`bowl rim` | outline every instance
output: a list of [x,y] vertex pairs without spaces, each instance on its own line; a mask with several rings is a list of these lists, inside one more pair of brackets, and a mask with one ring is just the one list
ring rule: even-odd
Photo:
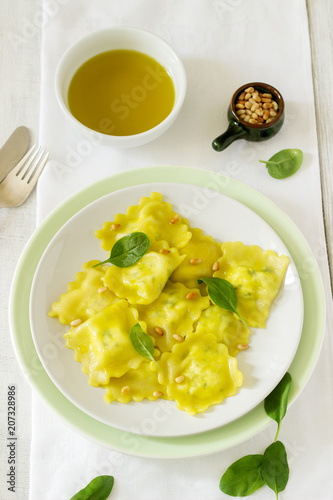
[[[164,39],[158,35],[150,31],[136,27],[126,26],[115,26],[96,30],[81,37],[68,47],[62,55],[57,65],[54,80],[54,87],[57,100],[62,110],[75,126],[81,128],[82,132],[89,136],[93,135],[95,139],[99,138],[99,142],[106,144],[111,142],[115,145],[120,145],[130,142],[136,142],[140,139],[140,143],[144,144],[149,142],[163,133],[163,129],[167,130],[178,114],[183,104],[186,95],[187,87],[187,77],[183,63],[173,47]],[[175,101],[173,107],[168,115],[159,123],[156,126],[141,133],[123,136],[118,136],[104,133],[88,127],[73,116],[65,102],[62,89],[63,81],[61,77],[61,73],[66,62],[69,56],[82,45],[104,34],[118,32],[142,35],[148,37],[169,50],[173,57],[173,63],[177,65],[180,76],[179,81],[179,90],[178,95],[175,91]],[[175,87],[174,78],[169,75],[173,82]],[[90,57],[84,60],[88,61]],[[82,62],[77,69],[83,64]]]

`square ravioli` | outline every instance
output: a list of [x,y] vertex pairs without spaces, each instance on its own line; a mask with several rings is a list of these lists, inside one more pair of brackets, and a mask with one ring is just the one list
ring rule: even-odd
[[170,248],[166,254],[152,251],[145,254],[140,260],[130,267],[122,268],[114,266],[110,267],[106,273],[104,279],[105,285],[115,293],[119,298],[125,298],[132,304],[149,304],[155,301],[159,296],[171,274],[180,264],[185,256],[180,256],[176,248]]
[[236,356],[240,350],[239,346],[243,349],[248,345],[250,332],[233,312],[222,309],[218,306],[213,304],[208,308],[203,311],[195,326],[195,332],[199,335],[204,335],[208,333],[212,333],[216,337],[217,341],[226,345],[231,356]]
[[143,360],[139,368],[129,370],[126,374],[119,378],[111,378],[108,384],[105,386],[106,392],[104,399],[108,403],[115,401],[122,403],[127,403],[131,401],[141,402],[144,399],[154,401],[160,398],[166,399],[166,388],[159,383],[156,371],[152,370],[150,366],[150,361]]
[[[162,351],[171,351],[174,344],[180,341],[189,333],[193,332],[193,324],[200,316],[203,310],[209,307],[210,301],[208,297],[202,297],[198,289],[190,289],[181,283],[173,283],[169,280],[159,296],[154,302],[148,305],[136,306],[140,317],[147,325],[147,330],[149,334],[155,338],[156,346]],[[189,296],[194,297],[189,300]]]
[[[183,282],[187,287],[192,288],[198,287],[197,279],[204,277],[211,277],[214,271],[213,269],[214,265],[222,255],[221,247],[221,243],[216,242],[210,235],[203,235],[202,229],[197,228],[189,228],[192,234],[192,237],[188,243],[184,247],[180,249],[179,253],[186,256],[184,260],[181,264],[172,274],[170,279],[175,282]],[[189,222],[185,219],[181,220],[189,226]]]
[[141,197],[139,205],[129,207],[126,214],[117,214],[113,222],[105,222],[102,229],[96,231],[95,234],[101,241],[101,245],[104,250],[110,251],[117,240],[126,235],[133,232],[144,232],[149,238],[151,243],[150,250],[158,251],[161,247],[161,241],[167,242],[167,247],[174,247],[178,249],[184,247],[191,238],[192,235],[188,228],[187,224],[183,223],[177,213],[173,211],[171,204],[163,201],[163,196],[159,193],[152,192],[150,197]]
[[237,307],[240,314],[249,327],[254,327],[265,328],[266,322],[272,302],[276,296],[281,286],[290,260],[284,255],[279,256],[272,250],[263,251],[260,247],[255,245],[247,246],[240,242],[227,242],[221,245],[223,255],[219,260],[219,270],[215,272],[213,276],[227,280],[235,287],[237,298]]
[[142,322],[138,321],[138,314],[135,308],[129,307],[127,300],[121,300],[103,310],[79,325],[73,328],[64,335],[67,347],[75,351],[75,360],[82,363],[82,371],[89,375],[89,384],[93,386],[106,385],[109,381],[111,377],[121,377],[130,369],[134,369],[138,368],[144,359],[134,348],[132,344],[129,336],[132,326],[139,322],[142,329],[146,332],[146,325]]
[[68,284],[67,291],[61,295],[58,302],[53,303],[49,315],[51,317],[58,317],[60,323],[70,325],[72,321],[79,320],[83,322],[108,306],[120,300],[116,295],[104,286],[103,278],[109,266],[100,266],[94,269],[92,266],[99,263],[98,259],[83,264],[82,271],[75,274],[75,281]]
[[186,412],[190,415],[205,411],[212,405],[220,404],[225,398],[235,395],[243,380],[242,374],[237,368],[237,359],[230,356],[227,348],[223,343],[218,343],[215,336],[211,334],[201,335],[191,332],[182,343],[175,345],[171,353],[163,353],[159,362],[162,371],[158,373],[158,381],[167,388],[167,396],[176,401],[177,408]]

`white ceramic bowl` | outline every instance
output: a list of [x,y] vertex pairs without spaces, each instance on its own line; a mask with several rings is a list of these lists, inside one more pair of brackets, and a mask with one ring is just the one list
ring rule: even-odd
[[[75,43],[64,53],[57,67],[55,79],[55,90],[58,101],[64,113],[79,130],[90,138],[93,142],[114,147],[124,148],[140,146],[154,140],[167,130],[177,117],[184,101],[187,83],[186,74],[182,62],[169,44],[154,34],[137,28],[121,27],[109,28],[95,32],[86,36]],[[94,131],[84,125],[73,116],[69,109],[67,96],[70,83],[75,73],[82,64],[96,55],[107,51],[121,49],[140,51],[153,58],[165,68],[172,79],[175,90],[175,100],[173,108],[169,115],[160,123],[151,129],[142,133],[128,136],[114,136]]]

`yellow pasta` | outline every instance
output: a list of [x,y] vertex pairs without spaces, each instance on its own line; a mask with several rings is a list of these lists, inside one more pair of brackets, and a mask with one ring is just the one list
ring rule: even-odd
[[211,332],[216,338],[218,342],[226,345],[231,356],[236,356],[239,351],[239,345],[247,345],[249,341],[250,332],[249,328],[246,328],[236,315],[215,305],[212,305],[203,311],[195,326],[195,332],[199,335],[203,335]]
[[[214,264],[222,255],[221,244],[214,241],[212,237],[208,235],[203,235],[202,230],[197,228],[189,228],[192,233],[192,237],[185,247],[181,248],[179,252],[181,255],[185,255],[185,259],[172,274],[170,279],[175,282],[183,282],[187,287],[192,288],[198,287],[197,279],[204,277],[209,277],[213,275],[213,268]],[[184,220],[188,224],[188,221]]]
[[101,230],[97,230],[95,234],[101,241],[102,249],[110,251],[116,241],[122,237],[132,232],[145,232],[149,238],[151,243],[150,250],[158,251],[161,247],[161,241],[166,241],[168,246],[179,249],[186,245],[190,239],[192,235],[187,225],[182,222],[178,215],[173,210],[171,204],[163,201],[163,196],[159,193],[152,192],[150,198],[144,197],[140,199],[139,205],[129,207],[126,214],[117,214],[113,222],[106,222]]
[[223,343],[218,343],[214,335],[208,334],[201,336],[193,332],[187,336],[184,342],[174,346],[172,353],[163,353],[159,363],[162,370],[158,375],[159,382],[167,387],[167,396],[175,400],[177,408],[186,412],[191,415],[204,411],[212,405],[221,403],[227,397],[233,396],[242,383],[243,377],[241,373],[237,368],[237,360],[229,355],[227,347]]
[[77,273],[74,281],[68,284],[67,292],[61,295],[58,302],[53,303],[49,315],[51,317],[58,317],[60,323],[70,325],[71,322],[78,319],[84,321],[93,316],[98,312],[104,309],[108,306],[120,300],[110,289],[105,289],[103,279],[108,268],[107,266],[101,266],[94,268],[91,267],[100,261],[95,260],[84,264],[81,272]]
[[138,314],[136,310],[128,305],[127,300],[122,300],[98,313],[81,324],[73,328],[65,334],[66,343],[67,347],[75,351],[75,360],[82,363],[82,371],[89,375],[89,383],[94,386],[103,385],[107,384],[111,377],[120,377],[126,373],[130,368],[134,369],[138,368],[144,359],[141,355],[137,353],[132,344],[129,337],[129,333],[132,326],[139,322],[142,329],[146,332],[146,325],[142,322],[138,320]]
[[287,257],[283,255],[279,256],[272,250],[263,250],[259,247],[255,245],[251,246],[247,246],[240,242],[228,242],[221,245],[223,255],[219,260],[219,270],[214,273],[214,277],[224,278],[228,281],[235,287],[238,304],[238,310],[248,326],[254,327],[265,328],[266,322],[271,304],[280,289],[289,261]]
[[[198,289],[190,289],[181,283],[173,283],[169,281],[157,299],[149,305],[143,306],[137,306],[139,316],[147,325],[147,330],[149,334],[155,338],[156,345],[162,352],[167,351],[171,351],[173,345],[193,331],[193,324],[200,316],[203,309],[209,308],[210,301],[208,297],[202,297]],[[190,300],[186,298],[191,292],[195,292],[195,297]]]
[[[212,276],[228,280],[236,290],[238,311],[248,326],[264,328],[272,302],[280,289],[288,264],[288,258],[269,250],[263,250],[255,245],[247,246],[240,242],[228,242],[221,244],[198,228],[191,228],[189,222],[174,211],[170,203],[164,201],[161,194],[153,192],[150,197],[141,198],[138,205],[130,206],[125,214],[117,214],[113,222],[107,222],[95,234],[101,241],[102,248],[109,253],[117,240],[132,232],[145,232],[150,241],[149,249],[136,263],[128,267],[118,267],[114,265],[103,265],[93,268],[98,261],[87,262],[58,300],[52,304],[49,316],[58,318],[60,323],[73,326],[64,336],[67,347],[75,351],[75,360],[82,364],[82,371],[89,376],[89,384],[106,389],[105,398],[106,403],[164,399],[175,401],[177,408],[192,415],[205,411],[212,405],[221,404],[224,399],[235,395],[242,384],[243,376],[237,367],[236,354],[249,344],[250,331],[235,314],[213,304],[207,294],[205,283],[198,286],[197,279]],[[161,369],[136,351],[130,339],[131,328],[138,323],[151,338],[155,347],[154,356]]]
[[114,401],[122,403],[127,403],[131,401],[141,402],[144,398],[153,401],[160,398],[166,398],[166,388],[159,383],[156,371],[151,369],[149,361],[144,360],[138,369],[131,369],[126,374],[119,378],[111,378],[108,384],[105,386],[106,394],[104,398],[107,403]]
[[176,248],[171,248],[168,254],[162,254],[158,252],[148,252],[135,264],[129,267],[123,268],[113,266],[109,268],[105,275],[104,280],[105,285],[113,291],[119,298],[125,298],[132,304],[150,304],[159,296],[172,272],[182,261],[185,256],[180,256]]

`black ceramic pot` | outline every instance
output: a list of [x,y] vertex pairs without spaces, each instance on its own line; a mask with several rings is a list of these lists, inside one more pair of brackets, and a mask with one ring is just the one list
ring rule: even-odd
[[[243,139],[255,142],[264,141],[277,134],[281,128],[284,120],[284,101],[282,96],[278,90],[271,86],[271,85],[259,82],[255,82],[251,83],[248,83],[239,88],[232,97],[230,105],[228,109],[228,114],[229,125],[227,130],[213,141],[212,146],[215,151],[222,151],[228,147],[234,140]],[[243,121],[237,116],[236,102],[243,91],[249,87],[252,87],[260,92],[272,94],[274,100],[277,102],[278,106],[277,116],[268,124],[250,124]]]

